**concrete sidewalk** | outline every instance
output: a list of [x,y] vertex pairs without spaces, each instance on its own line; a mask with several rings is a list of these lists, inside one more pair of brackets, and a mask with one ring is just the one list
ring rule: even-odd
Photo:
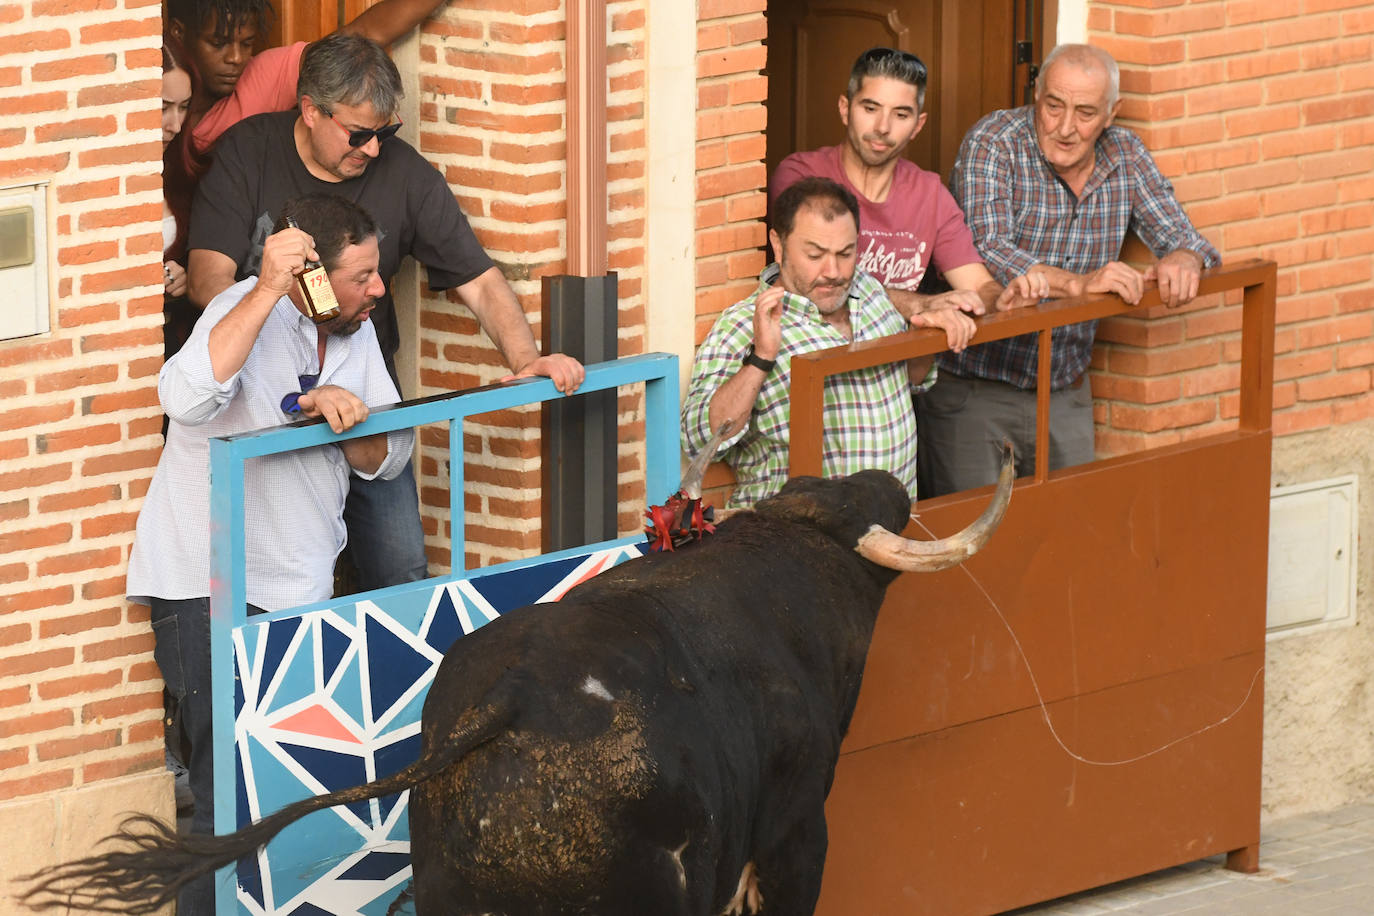
[[1206,859],[1011,912],[1018,916],[1087,916],[1110,913],[1167,916],[1178,914],[1221,916],[1374,916],[1374,798],[1366,802],[1326,812],[1274,821],[1261,831],[1260,872],[1249,876],[1225,870],[1223,856]]

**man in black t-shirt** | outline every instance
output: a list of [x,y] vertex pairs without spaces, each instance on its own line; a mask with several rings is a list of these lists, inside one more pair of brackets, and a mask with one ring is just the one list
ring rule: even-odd
[[[541,355],[517,298],[501,272],[481,248],[441,174],[395,134],[400,122],[393,122],[403,91],[396,67],[380,46],[360,36],[338,32],[308,46],[302,59],[298,87],[299,111],[252,116],[232,128],[218,141],[214,165],[198,186],[189,230],[189,296],[200,307],[241,278],[254,274],[263,244],[285,200],[310,193],[334,193],[348,198],[372,214],[379,227],[380,273],[389,283],[406,254],[426,266],[430,288],[453,289],[497,346],[513,374],[502,380],[547,375],[563,393],[572,393],[584,378],[581,364],[564,354]],[[345,515],[349,530],[348,547],[365,590],[426,577],[427,571],[412,467],[391,482],[353,480]],[[373,312],[379,342],[392,377],[399,335],[389,288]]]

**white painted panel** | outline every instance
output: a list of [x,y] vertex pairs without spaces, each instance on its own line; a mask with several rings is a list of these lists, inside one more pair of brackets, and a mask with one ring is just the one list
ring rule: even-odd
[[1268,584],[1267,626],[1271,635],[1353,624],[1355,609],[1357,507],[1358,503],[1357,478],[1353,476],[1277,488],[1271,497]]
[[0,266],[0,339],[12,339],[47,333],[49,329],[48,257],[46,231],[46,184],[0,189]]

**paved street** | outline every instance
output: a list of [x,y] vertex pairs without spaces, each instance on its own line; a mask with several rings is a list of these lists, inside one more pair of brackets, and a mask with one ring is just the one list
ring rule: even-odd
[[1031,907],[1014,910],[1015,916],[1092,916],[1096,914],[1138,914],[1142,916],[1172,916],[1178,914],[1217,916],[1374,916],[1374,798],[1366,802],[1328,812],[1274,821],[1262,831],[1259,874],[1245,875],[1225,870],[1223,856],[1210,858]]

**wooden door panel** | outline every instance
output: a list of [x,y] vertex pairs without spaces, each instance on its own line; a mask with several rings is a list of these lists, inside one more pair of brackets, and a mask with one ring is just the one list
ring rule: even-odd
[[776,0],[769,6],[769,82],[768,166],[770,170],[790,152],[838,143],[844,136],[836,108],[837,97],[844,91],[852,61],[865,49],[881,44],[918,54],[931,74],[926,99],[927,125],[904,153],[910,160],[947,178],[964,133],[981,116],[993,110],[1020,105],[1027,67],[1014,65],[1015,41],[1025,32],[1025,0]]
[[301,41],[312,41],[326,35],[352,20],[376,2],[376,0],[277,0],[276,6],[278,11],[270,32],[270,46],[278,46]]

